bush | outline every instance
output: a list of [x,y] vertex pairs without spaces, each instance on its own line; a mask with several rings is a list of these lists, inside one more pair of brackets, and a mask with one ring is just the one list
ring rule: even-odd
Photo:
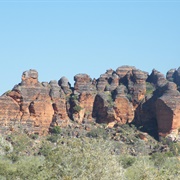
[[180,143],[178,142],[172,142],[169,144],[170,152],[173,152],[171,153],[175,156],[179,156],[180,154]]
[[135,157],[131,156],[122,156],[120,160],[120,161],[122,165],[124,169],[125,167],[125,169],[133,165],[136,160]]
[[73,107],[73,110],[78,113],[83,109],[81,106],[77,105]]
[[48,137],[47,136],[47,140],[53,143],[56,143],[57,142],[59,138],[57,134],[53,134],[55,135],[52,135]]
[[153,154],[152,154],[150,158],[153,162],[155,166],[159,167],[162,166],[166,159],[167,158],[164,153],[157,152]]
[[61,132],[61,128],[58,126],[56,126],[51,129],[51,133],[56,134],[60,134]]
[[13,151],[13,147],[10,142],[8,142],[5,138],[0,135],[0,155],[7,154],[7,153],[11,153]]
[[42,145],[39,151],[39,154],[44,156],[47,157],[51,156],[52,154],[52,147],[48,142],[44,141],[43,143],[42,141]]
[[108,135],[108,134],[104,128],[96,127],[98,128],[93,128],[93,129],[85,135],[88,137],[96,138],[100,137],[104,139],[107,139]]
[[151,83],[147,82],[146,83],[146,95],[152,95],[154,90],[155,90],[155,88]]
[[34,140],[38,139],[39,135],[37,134],[30,134],[29,137]]
[[13,144],[14,153],[15,152],[18,154],[22,152],[28,148],[30,145],[31,147],[31,141],[32,141],[28,136],[27,134],[23,133],[12,133],[11,135],[7,137],[8,141],[12,144]]
[[7,158],[10,159],[13,163],[18,161],[19,159],[19,158],[18,154],[17,154],[13,152],[9,154],[8,153]]
[[78,95],[72,95],[71,98],[72,101],[78,101],[79,97]]

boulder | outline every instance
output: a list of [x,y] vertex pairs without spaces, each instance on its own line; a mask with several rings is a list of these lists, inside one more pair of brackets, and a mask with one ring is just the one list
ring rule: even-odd
[[108,84],[108,75],[106,74],[101,74],[99,79],[98,77],[97,84],[97,91],[102,92],[103,92]]
[[62,89],[66,95],[70,95],[72,93],[71,86],[71,85],[66,77],[62,76],[64,77],[60,78],[60,80],[58,82],[59,85]]

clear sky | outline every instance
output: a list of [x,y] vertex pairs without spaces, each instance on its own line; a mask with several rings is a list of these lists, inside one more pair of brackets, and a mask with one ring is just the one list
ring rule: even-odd
[[21,81],[22,72],[29,69],[36,69],[39,73],[39,81],[59,80],[61,76],[66,76],[73,85],[73,76],[79,73],[87,73],[93,78],[97,78],[109,68],[116,70],[120,65],[132,65],[140,69],[151,73],[153,67],[165,74],[170,68],[178,68],[180,65],[180,0],[130,0],[70,0],[42,0],[0,0],[0,94],[13,88],[13,86]]

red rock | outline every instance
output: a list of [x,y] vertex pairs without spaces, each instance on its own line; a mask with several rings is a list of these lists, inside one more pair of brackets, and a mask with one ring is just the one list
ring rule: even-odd
[[[40,134],[47,133],[51,125],[64,127],[68,125],[70,119],[82,123],[89,121],[96,121],[99,123],[107,123],[110,128],[116,123],[122,124],[131,123],[133,119],[138,125],[149,126],[149,124],[153,124],[158,123],[158,130],[160,135],[166,135],[177,130],[180,126],[180,94],[177,90],[176,84],[179,85],[180,69],[176,70],[170,70],[167,74],[167,79],[175,82],[175,83],[167,81],[163,74],[155,70],[153,70],[150,76],[145,72],[139,70],[131,66],[120,66],[115,72],[111,69],[107,70],[106,73],[101,75],[99,79],[92,80],[88,74],[79,74],[74,77],[75,82],[74,89],[67,80],[67,78],[63,77],[58,81],[53,81],[40,83],[38,80],[38,74],[36,70],[30,70],[23,73],[21,83],[15,86],[12,91],[9,92],[0,97],[0,112],[1,132],[4,132],[8,129],[14,129],[18,126],[23,126],[21,127],[30,133],[38,133]],[[146,96],[146,81],[151,83],[156,89],[150,97]]]
[[114,108],[114,110],[116,114],[116,121],[120,123],[121,124],[131,123],[134,118],[134,109],[132,105],[129,101],[125,96],[120,96],[122,97],[117,97],[115,100],[114,105],[115,103]]
[[94,91],[96,90],[95,86],[93,84],[92,79],[88,76],[90,75],[84,74],[78,74],[74,76],[75,83],[74,86],[74,90],[79,93],[83,92],[84,91],[90,91],[88,92]]
[[97,83],[97,90],[102,92],[102,90],[103,92],[108,84],[108,75],[107,74],[103,74],[99,77],[101,78],[98,78]]
[[93,93],[86,92],[82,92],[80,95],[79,100],[79,104],[84,110],[84,112],[83,119],[87,119],[87,120],[91,121],[93,120],[92,115],[94,102],[95,98],[95,94]]
[[172,130],[180,128],[180,93],[176,90],[176,86],[174,83],[170,82],[166,84],[166,90],[163,95],[159,98],[157,99],[156,104],[156,115],[158,126],[158,130],[160,134],[167,134],[171,132]]
[[54,109],[53,122],[51,118],[51,120],[53,125],[64,126],[68,125],[69,119],[67,111],[66,100],[66,96],[64,92],[58,84],[57,81],[51,81],[50,84],[51,89],[50,91],[50,95],[52,103],[53,111]]
[[20,119],[20,108],[17,102],[10,97],[9,97],[5,95],[0,97],[0,132],[2,133],[6,133],[6,130],[10,130],[10,128],[16,124],[18,124],[18,122]]

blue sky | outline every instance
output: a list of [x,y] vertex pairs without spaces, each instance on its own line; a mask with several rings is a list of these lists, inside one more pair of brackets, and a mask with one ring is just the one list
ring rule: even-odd
[[39,73],[39,81],[59,80],[61,76],[66,76],[73,85],[73,76],[79,73],[87,73],[93,78],[97,78],[109,68],[115,69],[122,65],[133,65],[140,69],[151,73],[153,67],[165,74],[170,68],[178,68],[180,65],[180,0],[174,1],[156,0],[148,1],[144,0],[140,1],[127,1],[116,0],[112,1],[98,0],[91,1],[83,0],[79,1],[75,0],[68,1],[54,0],[50,1],[30,0],[0,0],[0,94],[13,88],[13,86],[21,81],[22,72],[29,69],[36,69]]

